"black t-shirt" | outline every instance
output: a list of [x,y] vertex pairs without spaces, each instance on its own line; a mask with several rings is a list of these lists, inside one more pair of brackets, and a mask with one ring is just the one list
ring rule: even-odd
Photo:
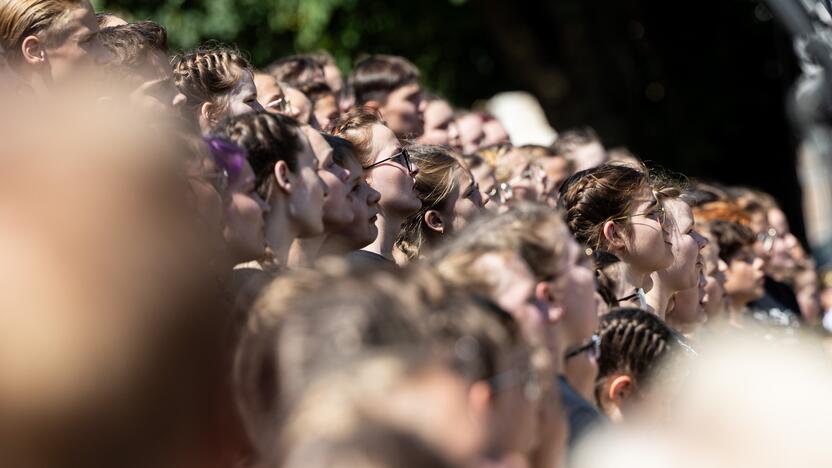
[[749,315],[755,320],[767,326],[774,326],[795,328],[800,326],[800,322],[801,316],[798,302],[794,293],[788,285],[776,281],[766,275],[764,288],[765,292],[763,297],[756,301],[749,303],[748,307]]
[[397,267],[396,263],[377,253],[364,250],[359,250],[348,253],[348,258],[349,262],[360,268],[376,269],[381,268],[392,269],[396,269]]
[[575,389],[570,386],[565,377],[562,374],[558,379],[562,403],[567,414],[570,433],[569,432],[568,448],[573,449],[578,441],[592,428],[602,423],[606,418],[589,402],[580,395]]

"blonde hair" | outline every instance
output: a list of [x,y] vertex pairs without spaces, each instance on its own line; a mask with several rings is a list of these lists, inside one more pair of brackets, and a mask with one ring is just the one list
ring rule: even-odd
[[69,12],[71,6],[79,6],[83,3],[79,0],[5,0],[0,5],[0,45],[5,49],[10,62],[15,62],[22,58],[21,46],[26,37],[42,33],[46,35],[42,38],[48,41],[55,38],[52,34],[65,14]]
[[418,168],[414,187],[422,204],[420,210],[408,217],[397,236],[396,245],[410,260],[416,259],[425,243],[429,241],[431,232],[425,224],[424,218],[426,213],[431,210],[444,210],[451,194],[457,186],[457,173],[465,168],[459,158],[449,150],[440,146],[428,145],[416,145],[408,148],[408,152],[414,165]]
[[189,120],[194,119],[200,107],[207,102],[215,104],[211,119],[218,120],[227,110],[228,106],[227,95],[239,82],[244,72],[252,73],[252,68],[248,61],[236,50],[223,46],[203,46],[196,49],[178,54],[172,59],[174,84],[181,95],[185,97],[184,109]]

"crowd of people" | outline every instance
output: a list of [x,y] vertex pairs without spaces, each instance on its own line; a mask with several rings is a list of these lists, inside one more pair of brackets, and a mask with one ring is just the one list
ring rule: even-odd
[[0,455],[3,466],[27,468],[66,467],[561,467],[594,429],[627,423],[646,401],[671,409],[667,389],[685,386],[664,369],[682,370],[701,359],[700,343],[710,336],[737,332],[774,347],[823,335],[823,312],[832,306],[813,264],[774,198],[758,189],[697,180],[647,166],[627,149],[608,149],[590,128],[561,131],[552,144],[514,146],[500,121],[486,111],[459,109],[423,87],[419,69],[404,57],[374,54],[359,59],[345,76],[327,52],[284,56],[256,69],[241,50],[217,42],[173,53],[163,25],[95,11],[87,0],[1,0],[0,5],[0,80],[3,99],[0,186],[0,280]]

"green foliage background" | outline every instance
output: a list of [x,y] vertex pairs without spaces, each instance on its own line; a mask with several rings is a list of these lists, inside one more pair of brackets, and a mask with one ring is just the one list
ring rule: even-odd
[[367,53],[392,53],[408,57],[423,71],[426,84],[430,89],[447,97],[459,105],[469,105],[477,99],[487,98],[505,84],[496,68],[494,58],[479,10],[466,0],[435,0],[418,2],[387,0],[156,0],[93,0],[96,11],[107,11],[123,15],[128,20],[150,19],[163,24],[168,30],[172,50],[191,48],[210,39],[235,45],[248,54],[255,66],[264,66],[279,57],[293,53],[325,49],[333,53],[341,69],[348,72],[357,57]]

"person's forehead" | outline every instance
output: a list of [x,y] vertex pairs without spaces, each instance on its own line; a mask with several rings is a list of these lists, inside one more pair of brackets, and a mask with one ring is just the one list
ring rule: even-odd
[[75,8],[69,9],[62,14],[54,24],[50,30],[52,34],[67,37],[78,34],[97,32],[99,28],[91,6],[88,2],[83,2]]
[[311,102],[305,94],[298,90],[294,88],[286,88],[284,91],[288,97],[293,106],[297,108],[305,108],[311,106]]
[[254,82],[258,92],[265,94],[273,94],[277,93],[281,91],[275,79],[271,75],[263,74],[258,73],[254,75]]
[[316,155],[323,157],[332,153],[332,149],[323,136],[309,125],[304,125],[302,128],[304,133],[308,139]]
[[371,127],[373,146],[381,151],[382,150],[389,150],[399,148],[400,143],[392,130],[386,126],[381,124],[375,124]]
[[394,90],[391,94],[400,97],[405,98],[410,96],[421,92],[421,85],[417,82],[410,82],[399,87]]

